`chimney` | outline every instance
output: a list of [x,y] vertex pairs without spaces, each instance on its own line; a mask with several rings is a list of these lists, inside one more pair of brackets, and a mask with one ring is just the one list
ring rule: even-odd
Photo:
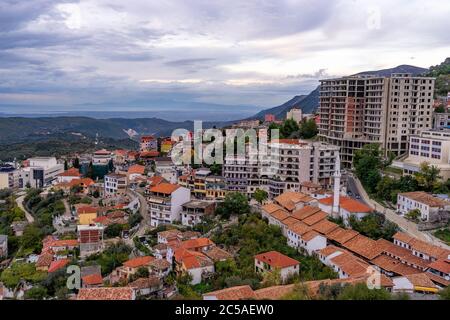
[[336,217],[339,216],[339,211],[340,191],[340,180],[341,176],[340,169],[340,157],[339,152],[336,157],[335,171],[333,177],[334,175],[334,189],[333,198],[332,215]]

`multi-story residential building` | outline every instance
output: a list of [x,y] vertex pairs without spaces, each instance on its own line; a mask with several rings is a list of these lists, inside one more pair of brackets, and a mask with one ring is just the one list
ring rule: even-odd
[[49,185],[55,180],[60,173],[64,172],[64,165],[58,163],[55,157],[36,157],[28,159],[28,166],[21,169],[22,173],[20,173],[19,181],[19,185],[23,185],[21,186],[24,187],[29,183],[31,187],[37,188],[41,188]]
[[431,128],[434,85],[434,78],[416,76],[397,73],[390,77],[370,76],[352,76],[334,79],[322,80],[320,88],[319,125],[319,139],[341,147],[341,159],[345,167],[351,167],[354,151],[369,143],[378,143],[385,149],[399,156],[408,150],[408,140],[409,136]]
[[155,137],[151,136],[142,136],[140,140],[140,151],[143,152],[154,150],[156,150],[158,149],[158,145],[157,140]]
[[152,226],[156,227],[163,224],[169,224],[175,221],[180,221],[181,217],[182,205],[190,201],[190,191],[189,189],[176,184],[162,183],[149,189],[147,198],[150,217]]
[[94,153],[92,159],[93,166],[94,165],[108,165],[109,163],[112,159],[112,154],[110,151],[103,149],[95,152]]
[[435,215],[439,213],[439,211],[450,211],[450,202],[427,193],[420,191],[415,191],[413,192],[399,193],[397,196],[397,209],[399,213],[406,214],[413,210],[419,210],[423,221],[429,221]]
[[178,177],[178,184],[184,187],[189,188],[194,196],[199,199],[203,199],[206,198],[206,179],[211,173],[210,169],[203,168],[199,168],[201,169],[194,170],[188,174]]
[[100,225],[78,225],[77,228],[78,237],[78,241],[80,245],[80,256],[85,256],[99,252],[103,249],[103,237],[104,227]]
[[444,181],[450,178],[450,130],[431,130],[423,131],[418,135],[410,136],[408,157],[402,161],[394,161],[393,166],[401,168],[405,174],[413,174],[420,171],[421,164],[425,162],[436,167],[440,170],[440,175]]
[[206,201],[198,200],[192,200],[182,205],[182,210],[181,214],[182,218],[182,224],[188,226],[193,226],[201,223],[205,216],[211,216],[214,212],[215,207],[215,203]]
[[211,175],[206,177],[205,181],[206,195],[206,199],[209,200],[222,200],[225,198],[226,192],[226,188],[225,179],[221,176],[220,176]]
[[276,121],[276,119],[275,115],[271,114],[266,114],[264,118],[265,122],[272,122]]
[[112,173],[113,174],[109,174],[104,177],[104,192],[105,196],[122,195],[126,194],[128,181],[127,176],[122,174]]
[[68,183],[75,179],[79,179],[83,176],[82,175],[79,170],[80,169],[74,168],[70,168],[62,173],[58,174],[57,179],[58,183]]
[[250,197],[257,189],[262,189],[267,191],[272,199],[287,190],[300,191],[302,182],[309,181],[326,186],[331,185],[334,171],[334,165],[339,154],[339,148],[319,142],[312,143],[296,139],[280,139],[269,143],[268,148],[270,156],[267,160],[258,160],[257,154],[249,148],[245,158],[226,157],[223,169],[223,174],[227,186],[227,190],[245,193]]
[[14,166],[8,165],[3,165],[1,166],[0,167],[0,189],[9,188],[18,188],[19,186],[19,173]]
[[286,115],[286,119],[291,119],[299,123],[301,122],[303,118],[303,114],[301,109],[296,108],[292,108],[294,109],[289,110]]
[[446,112],[447,113],[434,113],[433,116],[433,129],[450,129],[450,113]]

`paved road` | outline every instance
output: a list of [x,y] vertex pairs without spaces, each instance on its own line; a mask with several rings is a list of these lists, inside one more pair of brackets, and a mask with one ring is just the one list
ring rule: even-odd
[[352,196],[352,197],[357,198],[359,197],[359,201],[367,205],[371,205],[368,203],[367,203],[365,199],[362,195],[358,188],[354,179],[351,175],[348,175],[347,178],[347,192],[351,192]]
[[402,231],[414,237],[441,247],[445,248],[450,249],[450,247],[442,242],[438,239],[426,232],[419,231],[416,224],[395,213],[395,211],[385,207],[370,198],[362,186],[359,180],[355,178],[349,177],[349,181],[352,180],[353,185],[356,189],[362,200],[367,204],[379,212],[383,213],[388,220],[394,222],[399,226]]
[[140,213],[143,218],[137,231],[133,236],[142,236],[144,235],[146,230],[150,228],[150,217],[148,213],[148,206],[146,198],[140,193],[133,190],[128,190],[128,195],[132,198],[138,198],[140,203]]
[[32,214],[26,210],[26,209],[23,204],[23,203],[25,196],[26,195],[22,195],[17,198],[16,197],[16,202],[19,208],[24,211],[25,215],[26,218],[29,223],[33,223],[34,222],[34,218]]

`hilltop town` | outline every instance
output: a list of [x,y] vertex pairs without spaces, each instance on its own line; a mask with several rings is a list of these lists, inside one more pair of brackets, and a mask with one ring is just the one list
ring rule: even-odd
[[[22,161],[3,163],[0,168],[0,299],[65,299],[88,300],[183,299],[226,300],[239,299],[436,299],[449,297],[450,271],[450,215],[449,118],[450,96],[434,99],[434,78],[407,74],[393,74],[389,76],[354,76],[321,81],[320,106],[316,114],[303,114],[302,109],[292,108],[282,120],[266,113],[264,120],[246,120],[233,124],[234,129],[279,129],[279,139],[268,139],[267,148],[278,153],[266,163],[252,160],[248,148],[243,159],[226,155],[223,164],[175,164],[171,156],[179,142],[171,137],[141,136],[137,150],[98,150],[92,153],[61,154],[56,157],[32,157]],[[267,175],[267,167],[276,171]],[[444,108],[444,112],[436,112],[436,108]]]

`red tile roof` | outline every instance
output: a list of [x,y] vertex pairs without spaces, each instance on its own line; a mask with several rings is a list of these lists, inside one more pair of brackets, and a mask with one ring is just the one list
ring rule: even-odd
[[80,174],[79,169],[75,168],[70,168],[62,173],[58,174],[58,176],[65,177],[81,177],[81,172]]
[[109,287],[105,288],[82,288],[78,291],[77,300],[134,300],[135,298],[133,288],[129,287]]
[[144,257],[139,257],[131,259],[123,263],[124,266],[131,268],[138,268],[144,266],[146,266],[156,258],[152,256],[142,256]]
[[84,206],[77,209],[77,213],[78,215],[83,214],[97,213],[98,208],[96,207],[88,206]]
[[136,164],[129,167],[127,172],[130,174],[141,174],[143,175],[145,171],[145,166],[140,165]]
[[326,219],[324,219],[311,226],[313,229],[314,230],[322,234],[326,235],[329,233],[330,233],[339,227],[338,225]]
[[49,267],[48,272],[51,273],[63,268],[69,263],[69,259],[59,259],[61,260],[52,261]]
[[66,240],[55,240],[50,242],[47,246],[50,247],[74,247],[78,246],[78,240],[74,239],[68,239]]
[[273,267],[284,268],[292,266],[298,265],[301,263],[300,262],[285,255],[279,252],[275,251],[271,251],[263,253],[262,253],[255,256],[255,259],[264,262]]
[[331,240],[335,241],[341,245],[355,237],[359,234],[358,232],[353,230],[341,228],[342,227],[338,227],[327,235],[327,238]]
[[383,249],[378,243],[378,242],[360,234],[348,241],[342,244],[343,247],[369,260],[373,259],[382,253]]
[[151,192],[167,194],[171,194],[179,188],[180,188],[180,185],[167,183],[161,183],[151,188],[150,189]]
[[217,298],[215,299],[222,300],[242,300],[255,299],[256,297],[254,292],[250,286],[248,285],[245,285],[241,286],[237,286],[211,292],[203,294],[203,297],[208,296],[213,296]]
[[103,280],[101,274],[91,274],[83,277],[82,276],[82,280],[83,284],[90,285],[96,285],[103,284]]
[[[340,207],[351,213],[368,213],[373,211],[374,210],[370,207],[352,198],[345,196],[340,196],[340,204],[339,202]],[[320,198],[319,203],[324,204],[322,205],[332,206],[333,202],[333,197],[326,197],[328,198],[321,199]]]
[[438,260],[433,262],[429,265],[429,269],[430,268],[437,270],[446,274],[450,274],[450,260],[446,259],[447,260]]

